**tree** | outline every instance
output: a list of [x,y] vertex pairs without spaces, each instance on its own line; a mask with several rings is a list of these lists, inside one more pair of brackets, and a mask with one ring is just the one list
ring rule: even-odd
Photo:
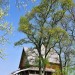
[[[58,53],[60,57],[59,57],[61,61],[60,63],[62,63],[59,65],[63,65],[61,67],[62,70],[61,71],[63,70],[63,67],[69,67],[70,68],[74,66],[74,61],[73,60],[75,56],[74,57],[75,53],[75,52],[74,48],[75,50],[73,43],[74,45],[75,39],[74,41],[75,36],[75,32],[73,31],[75,31],[74,20],[74,12],[75,8],[73,2],[71,8],[68,8],[66,16],[65,14],[60,23],[60,25],[68,34],[69,36],[69,44],[68,42],[67,44],[68,40],[67,42],[66,40],[67,45],[64,44],[64,46],[61,41],[62,39],[60,41],[57,45],[58,46],[54,46],[58,48],[55,48],[57,53]],[[66,70],[65,68],[64,72]],[[65,1],[64,3],[66,3]],[[66,75],[65,73],[64,75]],[[71,2],[70,1],[70,3],[71,3]],[[69,7],[69,6],[68,5],[68,7]],[[58,50],[59,50],[59,51],[58,52]],[[62,58],[62,56],[63,56],[63,57]],[[62,73],[63,73],[63,72],[62,71]],[[67,71],[67,73],[68,73],[68,72]]]
[[[67,14],[66,14],[69,9],[71,9],[71,7],[73,4],[74,3],[70,0],[65,1],[67,0],[42,0],[40,4],[38,6],[34,7],[30,13],[28,13],[24,16],[20,18],[19,29],[19,31],[23,32],[23,33],[27,36],[16,43],[14,44],[17,45],[21,45],[25,43],[32,43],[37,50],[39,54],[39,59],[42,59],[40,60],[39,61],[39,75],[41,75],[42,72],[41,69],[42,68],[41,63],[42,61],[43,63],[44,59],[42,56],[41,51],[41,46],[44,45],[45,47],[45,59],[46,59],[49,52],[50,52],[51,48],[54,48],[56,46],[57,48],[57,44],[59,46],[61,42],[64,47],[65,47],[67,43],[64,43],[68,40],[69,36],[68,34],[70,34],[62,27],[61,23],[63,19],[64,19]],[[60,51],[59,58],[60,56],[60,60],[62,63],[61,58],[61,53]],[[45,67],[46,67],[45,63],[42,64],[44,64],[43,68],[44,66],[44,73],[45,71]],[[62,71],[62,64],[60,65],[61,67],[61,73]]]
[[[12,26],[7,22],[6,22],[4,18],[6,17],[4,16],[7,16],[8,7],[9,1],[7,0],[0,0],[0,34],[1,32],[0,37],[0,46],[3,46],[7,40],[5,36],[9,34],[10,32],[11,34]],[[3,49],[0,48],[0,58],[3,58],[4,54],[3,53]]]

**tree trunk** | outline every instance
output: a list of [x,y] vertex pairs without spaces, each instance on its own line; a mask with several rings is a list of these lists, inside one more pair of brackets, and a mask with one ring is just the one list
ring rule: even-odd
[[41,51],[39,51],[39,75],[42,75],[42,67],[41,64],[42,66],[41,59]]
[[44,64],[43,71],[43,75],[45,75],[45,68],[46,66]]
[[60,66],[60,74],[63,75],[62,67],[62,63],[61,56],[59,54]]

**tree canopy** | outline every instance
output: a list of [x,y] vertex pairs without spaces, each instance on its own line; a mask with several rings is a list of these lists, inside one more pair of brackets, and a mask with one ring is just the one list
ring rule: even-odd
[[[43,60],[43,58],[41,54],[41,49],[42,43],[45,47],[45,59],[51,49],[52,48],[54,48],[57,53],[58,53],[59,57],[60,64],[61,68],[61,73],[62,71],[63,63],[62,58],[62,54],[66,55],[65,54],[65,52],[68,52],[72,50],[71,47],[73,47],[73,45],[74,39],[73,39],[75,34],[74,33],[74,20],[72,20],[72,18],[74,15],[72,11],[73,7],[74,9],[74,4],[72,0],[41,0],[41,3],[37,6],[33,8],[31,12],[27,13],[26,15],[21,17],[20,19],[19,26],[19,31],[23,32],[23,33],[27,36],[16,43],[14,44],[17,45],[21,45],[25,43],[31,43],[35,46],[38,51],[39,55],[39,60],[41,57],[43,63],[44,58]],[[41,67],[41,61],[39,61],[39,67],[40,65],[39,70]],[[41,75],[41,70],[39,74]],[[69,49],[67,48],[70,47]],[[64,59],[66,60],[65,57]]]

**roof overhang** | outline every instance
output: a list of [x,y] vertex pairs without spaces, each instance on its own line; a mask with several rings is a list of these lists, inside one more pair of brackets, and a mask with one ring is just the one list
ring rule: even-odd
[[[31,68],[21,69],[23,70],[18,70],[12,73],[14,75],[24,71],[39,71],[39,68],[37,67],[29,67]],[[50,72],[54,73],[56,71],[54,69],[50,68],[46,68],[45,70],[46,72]]]

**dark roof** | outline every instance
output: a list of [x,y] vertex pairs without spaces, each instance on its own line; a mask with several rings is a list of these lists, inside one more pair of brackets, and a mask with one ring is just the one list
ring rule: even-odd
[[23,50],[21,56],[20,63],[19,64],[19,68],[24,68],[25,63],[27,60],[25,49],[23,47]]

